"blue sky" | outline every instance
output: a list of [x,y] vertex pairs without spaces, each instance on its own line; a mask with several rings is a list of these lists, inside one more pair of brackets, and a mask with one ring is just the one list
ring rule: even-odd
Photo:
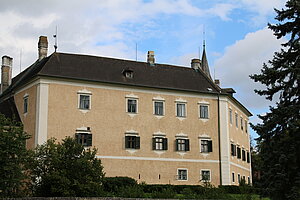
[[[54,40],[52,36],[55,32],[55,27],[58,26],[58,51],[111,57],[136,60],[136,43],[138,47],[138,61],[145,61],[148,49],[155,51],[156,62],[185,66],[189,67],[191,59],[198,57],[199,48],[202,48],[204,37],[206,42],[206,50],[212,76],[221,80],[221,87],[232,87],[238,92],[234,96],[245,105],[253,114],[251,122],[258,123],[256,115],[265,113],[271,103],[253,93],[254,88],[262,88],[262,86],[249,79],[250,74],[259,73],[263,63],[272,58],[274,52],[280,50],[280,45],[285,40],[277,40],[270,30],[266,28],[268,22],[275,23],[275,16],[274,7],[282,9],[286,0],[170,0],[89,0],[85,1],[77,0],[46,0],[42,1],[32,0],[0,0],[0,56],[8,55],[14,58],[13,76],[17,75],[20,71],[25,69],[37,59],[37,42],[40,35],[48,36],[50,55],[54,50]],[[253,138],[258,136],[252,131]],[[205,37],[203,34],[205,26]]]

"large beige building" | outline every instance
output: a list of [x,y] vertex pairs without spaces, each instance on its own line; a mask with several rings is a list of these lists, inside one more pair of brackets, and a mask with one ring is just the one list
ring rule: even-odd
[[47,38],[41,36],[39,42],[39,56],[38,60],[17,76],[11,79],[12,57],[2,56],[2,78],[0,102],[0,112],[9,117],[13,117],[23,123],[25,131],[33,137],[27,142],[28,148],[33,148],[38,145],[53,137],[60,140],[68,136],[76,138],[78,142],[87,147],[95,147],[99,150],[97,157],[102,160],[106,176],[129,176],[140,182],[145,182],[151,184],[199,184],[206,179],[215,185],[237,185],[242,178],[251,183],[250,147],[248,125],[248,118],[252,115],[246,108],[233,97],[234,90],[230,88],[223,89],[210,77],[205,51],[201,60],[193,59],[190,67],[181,67],[155,63],[154,53],[150,51],[146,62],[141,62],[93,56],[61,53],[54,53],[47,57]]

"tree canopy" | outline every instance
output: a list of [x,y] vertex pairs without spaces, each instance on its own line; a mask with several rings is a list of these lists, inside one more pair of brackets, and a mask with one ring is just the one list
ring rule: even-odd
[[27,171],[26,164],[29,158],[28,150],[27,152],[26,147],[26,140],[29,139],[29,135],[24,132],[21,124],[15,121],[5,118],[5,115],[0,114],[0,169],[0,197],[13,197],[24,196],[26,186],[28,177],[25,172]]
[[44,144],[37,147],[34,151],[34,161],[31,168],[32,168],[33,190],[36,196],[46,196],[50,197],[67,196],[75,196],[79,197],[88,196],[100,196],[102,192],[102,181],[104,176],[103,169],[100,160],[96,158],[97,149],[86,149],[81,145],[77,143],[75,139],[67,137],[60,143],[56,143],[54,139],[50,139]]
[[277,17],[276,15],[277,24],[269,24],[269,28],[273,31],[275,36],[279,39],[283,37],[289,40],[282,45],[282,49],[274,54],[274,58],[266,64],[264,64],[260,74],[256,74],[251,76],[254,81],[259,82],[265,85],[267,89],[261,90],[256,90],[257,93],[266,97],[267,99],[272,100],[279,97],[275,106],[271,106],[269,112],[264,115],[259,116],[263,123],[253,126],[254,130],[259,134],[258,143],[258,147],[262,164],[262,177],[261,187],[264,188],[265,194],[270,196],[273,199],[300,199],[300,134],[299,130],[300,124],[299,118],[300,112],[299,96],[300,68],[300,43],[299,39],[300,33],[300,0],[287,0],[285,8],[280,10],[276,9]]

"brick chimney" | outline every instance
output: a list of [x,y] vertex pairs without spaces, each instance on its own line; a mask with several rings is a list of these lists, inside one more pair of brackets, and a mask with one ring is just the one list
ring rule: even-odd
[[201,63],[200,59],[192,59],[191,62],[191,67],[196,70],[199,69],[197,70],[201,69]]
[[48,45],[47,37],[45,36],[41,36],[39,37],[38,48],[38,55],[39,61],[46,57],[47,57]]
[[154,51],[148,51],[147,60],[147,61],[150,65],[154,65],[155,63]]
[[12,73],[12,68],[13,58],[12,58],[8,56],[3,56],[2,59],[1,76],[1,93],[7,89],[11,83]]

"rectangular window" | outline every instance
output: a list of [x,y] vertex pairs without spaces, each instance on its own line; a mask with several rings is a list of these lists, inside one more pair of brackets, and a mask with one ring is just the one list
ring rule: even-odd
[[162,101],[155,101],[154,104],[154,114],[156,115],[160,115],[160,116],[164,115],[164,102]]
[[137,113],[137,100],[135,99],[127,99],[127,112],[130,113]]
[[229,117],[230,123],[231,125],[233,121],[232,114],[232,109],[229,109]]
[[242,150],[242,160],[245,161],[246,161],[246,154],[245,150]]
[[176,116],[179,117],[186,117],[186,104],[184,103],[177,103],[176,106],[176,112],[177,110]]
[[251,184],[250,177],[248,175],[248,184]]
[[208,105],[200,105],[200,118],[204,119],[208,119],[209,117],[208,113],[209,109],[208,110]]
[[237,147],[237,158],[240,159],[241,159],[241,148],[239,147]]
[[136,136],[125,136],[125,148],[128,149],[140,149],[140,137]]
[[240,120],[241,126],[241,130],[243,130],[243,118],[241,116]]
[[23,98],[23,109],[24,113],[27,113],[28,111],[28,96],[27,96]]
[[235,174],[236,173],[232,172],[232,182],[235,182]]
[[79,109],[83,109],[86,110],[90,109],[90,95],[84,95],[80,94],[79,105]]
[[210,170],[201,170],[201,181],[208,182],[212,181],[211,180],[211,177]]
[[153,144],[153,150],[167,150],[168,148],[168,140],[167,138],[159,137],[155,137],[151,140],[153,140],[152,146]]
[[176,151],[189,151],[189,139],[176,139]]
[[250,163],[250,154],[247,150],[247,163]]
[[245,132],[248,133],[248,124],[246,120],[245,121]]
[[77,133],[76,135],[76,139],[78,143],[86,147],[91,146],[92,146],[92,134],[86,133]]
[[207,153],[212,152],[212,141],[210,140],[201,140],[201,153]]
[[231,154],[232,156],[236,156],[236,145],[232,144],[231,145]]
[[180,180],[187,180],[187,170],[185,169],[178,169],[177,174],[177,179]]
[[235,113],[235,120],[236,126],[238,129],[238,115],[239,114]]
[[238,175],[238,182],[240,185],[241,181],[241,177],[239,173]]

